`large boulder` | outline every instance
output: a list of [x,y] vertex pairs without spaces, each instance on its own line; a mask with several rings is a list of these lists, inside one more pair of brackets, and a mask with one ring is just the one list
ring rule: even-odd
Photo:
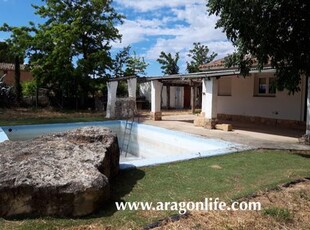
[[73,216],[82,216],[90,214],[103,205],[110,197],[110,191],[109,180],[118,173],[119,165],[119,149],[117,137],[110,129],[102,127],[84,127],[72,131],[39,137],[32,140],[15,142],[7,141],[0,143],[0,216],[4,217],[29,214],[40,215]]

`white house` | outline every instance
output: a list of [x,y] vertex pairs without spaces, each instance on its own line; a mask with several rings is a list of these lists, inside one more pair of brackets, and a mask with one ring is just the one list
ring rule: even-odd
[[289,127],[306,124],[307,116],[307,89],[308,85],[304,77],[300,84],[301,91],[290,96],[287,90],[281,91],[277,91],[273,86],[275,70],[268,67],[261,71],[254,69],[250,71],[250,75],[246,77],[241,76],[237,68],[225,68],[223,59],[202,66],[202,72],[194,74],[180,75],[170,76],[151,79],[152,89],[152,113],[155,120],[161,120],[161,106],[160,102],[162,85],[168,85],[172,83],[176,85],[187,82],[187,85],[191,86],[191,105],[196,101],[193,97],[193,91],[199,89],[199,84],[203,85],[202,86],[201,102],[202,114],[203,121],[211,122],[218,119],[223,120],[234,120],[247,121],[272,125],[288,126]]
[[[197,119],[196,124],[212,128],[214,124],[217,120],[245,121],[270,125],[292,127],[305,125],[310,123],[310,100],[307,93],[309,87],[305,76],[300,83],[300,91],[292,95],[287,90],[281,91],[276,90],[273,86],[273,82],[275,79],[275,70],[270,67],[266,67],[261,72],[254,68],[250,71],[250,75],[246,77],[240,76],[240,71],[236,68],[224,68],[224,60],[218,60],[202,66],[202,72],[190,74],[178,75],[172,75],[160,77],[150,77],[144,78],[145,83],[139,88],[151,102],[151,114],[154,120],[161,120],[161,108],[192,108],[194,113],[196,106],[201,107],[201,114]],[[109,85],[109,100],[107,112],[107,116],[114,113],[114,103],[116,99],[116,91],[117,83],[112,81]],[[135,92],[136,79],[128,78],[129,91]],[[307,130],[310,130],[310,125],[307,125]]]

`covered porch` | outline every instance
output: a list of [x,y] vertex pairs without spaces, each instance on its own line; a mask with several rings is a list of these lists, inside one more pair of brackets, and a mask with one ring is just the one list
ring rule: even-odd
[[[127,80],[129,93],[130,97],[135,99],[136,93],[137,81],[149,83],[150,97],[150,113],[152,121],[161,121],[163,117],[163,109],[168,110],[172,108],[171,103],[171,98],[177,97],[177,94],[172,95],[171,89],[177,87],[190,88],[190,93],[186,96],[183,92],[184,102],[185,105],[185,98],[192,114],[197,114],[198,110],[200,115],[195,115],[193,122],[196,126],[200,126],[211,129],[215,128],[215,123],[224,121],[233,125],[244,123],[252,123],[258,125],[266,125],[271,127],[282,126],[289,128],[302,127],[303,131],[309,133],[310,125],[310,98],[307,92],[310,85],[304,78],[301,84],[301,91],[295,95],[290,95],[286,92],[271,92],[270,83],[270,77],[274,75],[275,70],[271,68],[266,68],[261,71],[253,68],[250,72],[250,77],[245,78],[240,75],[239,69],[220,69],[190,74],[184,74],[156,77],[146,77],[142,79],[131,77],[127,79],[112,79],[108,86],[109,90],[109,101],[108,105],[112,107],[115,104],[117,83],[120,80]],[[260,94],[261,86],[268,94]],[[114,111],[108,108],[106,113],[111,115]],[[228,81],[230,84],[230,90],[227,86]],[[265,80],[269,85],[264,83],[261,79]],[[167,96],[163,100],[163,94]]]
[[[235,75],[235,71],[231,71],[219,74],[219,72],[202,72],[189,74],[185,74],[173,75],[161,77],[152,77],[147,80],[151,82],[151,114],[154,121],[158,121],[162,119],[162,113],[161,113],[163,106],[162,98],[163,90],[162,90],[165,86],[167,93],[167,109],[171,108],[170,107],[170,88],[175,86],[179,87],[190,88],[190,93],[186,98],[190,103],[191,112],[194,114],[196,113],[196,108],[201,109],[201,114],[206,120],[211,122],[217,118],[217,100],[216,100],[218,88],[218,79],[222,76]],[[184,94],[184,99],[186,96]],[[184,105],[186,104],[184,100]]]
[[[271,82],[274,77],[275,70],[271,68],[266,68],[261,71],[255,69],[251,69],[249,77],[240,76],[238,69],[227,69],[211,70],[194,74],[178,75],[147,79],[151,81],[152,89],[151,116],[154,121],[160,121],[162,118],[162,94],[161,90],[164,85],[173,83],[180,85],[185,84],[194,85],[192,88],[200,84],[202,85],[202,91],[199,95],[201,98],[201,113],[196,118],[194,122],[195,126],[202,126],[206,128],[213,129],[218,121],[225,120],[229,123],[237,122],[241,122],[275,126],[282,126],[287,128],[302,127],[306,130],[306,123],[309,124],[309,97],[307,93],[309,87],[304,77],[301,83],[301,90],[293,95],[289,95],[288,91],[279,91],[273,90]],[[191,96],[192,106],[192,112],[195,113],[195,100],[192,92]]]

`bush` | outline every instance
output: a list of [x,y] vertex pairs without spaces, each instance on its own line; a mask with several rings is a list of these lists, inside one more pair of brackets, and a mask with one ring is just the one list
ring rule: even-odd
[[5,74],[4,76],[0,78],[0,107],[8,107],[14,104],[15,102],[15,95],[13,87],[6,85],[6,84],[4,81]]
[[25,96],[34,96],[36,93],[36,83],[33,79],[32,81],[23,82],[22,85],[22,94]]

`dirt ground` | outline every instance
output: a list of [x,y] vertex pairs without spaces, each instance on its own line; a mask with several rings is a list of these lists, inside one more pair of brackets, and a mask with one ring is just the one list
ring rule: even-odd
[[244,201],[251,201],[260,202],[262,207],[262,211],[228,211],[198,212],[193,212],[178,221],[172,222],[174,221],[169,220],[162,222],[160,226],[154,229],[207,229],[213,230],[232,229],[258,229],[262,230],[273,229],[305,229],[303,230],[310,229],[310,179],[305,179],[296,183],[282,186],[275,190],[258,194],[252,197],[253,198],[241,199]]
[[[250,229],[269,230],[310,230],[310,179],[304,179],[288,184],[280,186],[276,189],[265,192],[261,192],[252,196],[238,200],[239,202],[244,201],[248,202],[252,201],[261,203],[262,211],[223,211],[201,212],[192,212],[174,219],[174,220],[169,219],[157,222],[143,228],[141,229],[172,230],[186,229],[197,230],[246,230]],[[99,224],[94,224],[92,225],[69,228],[71,230],[110,230],[115,228],[109,226],[109,227]],[[125,225],[123,229],[128,229]]]

